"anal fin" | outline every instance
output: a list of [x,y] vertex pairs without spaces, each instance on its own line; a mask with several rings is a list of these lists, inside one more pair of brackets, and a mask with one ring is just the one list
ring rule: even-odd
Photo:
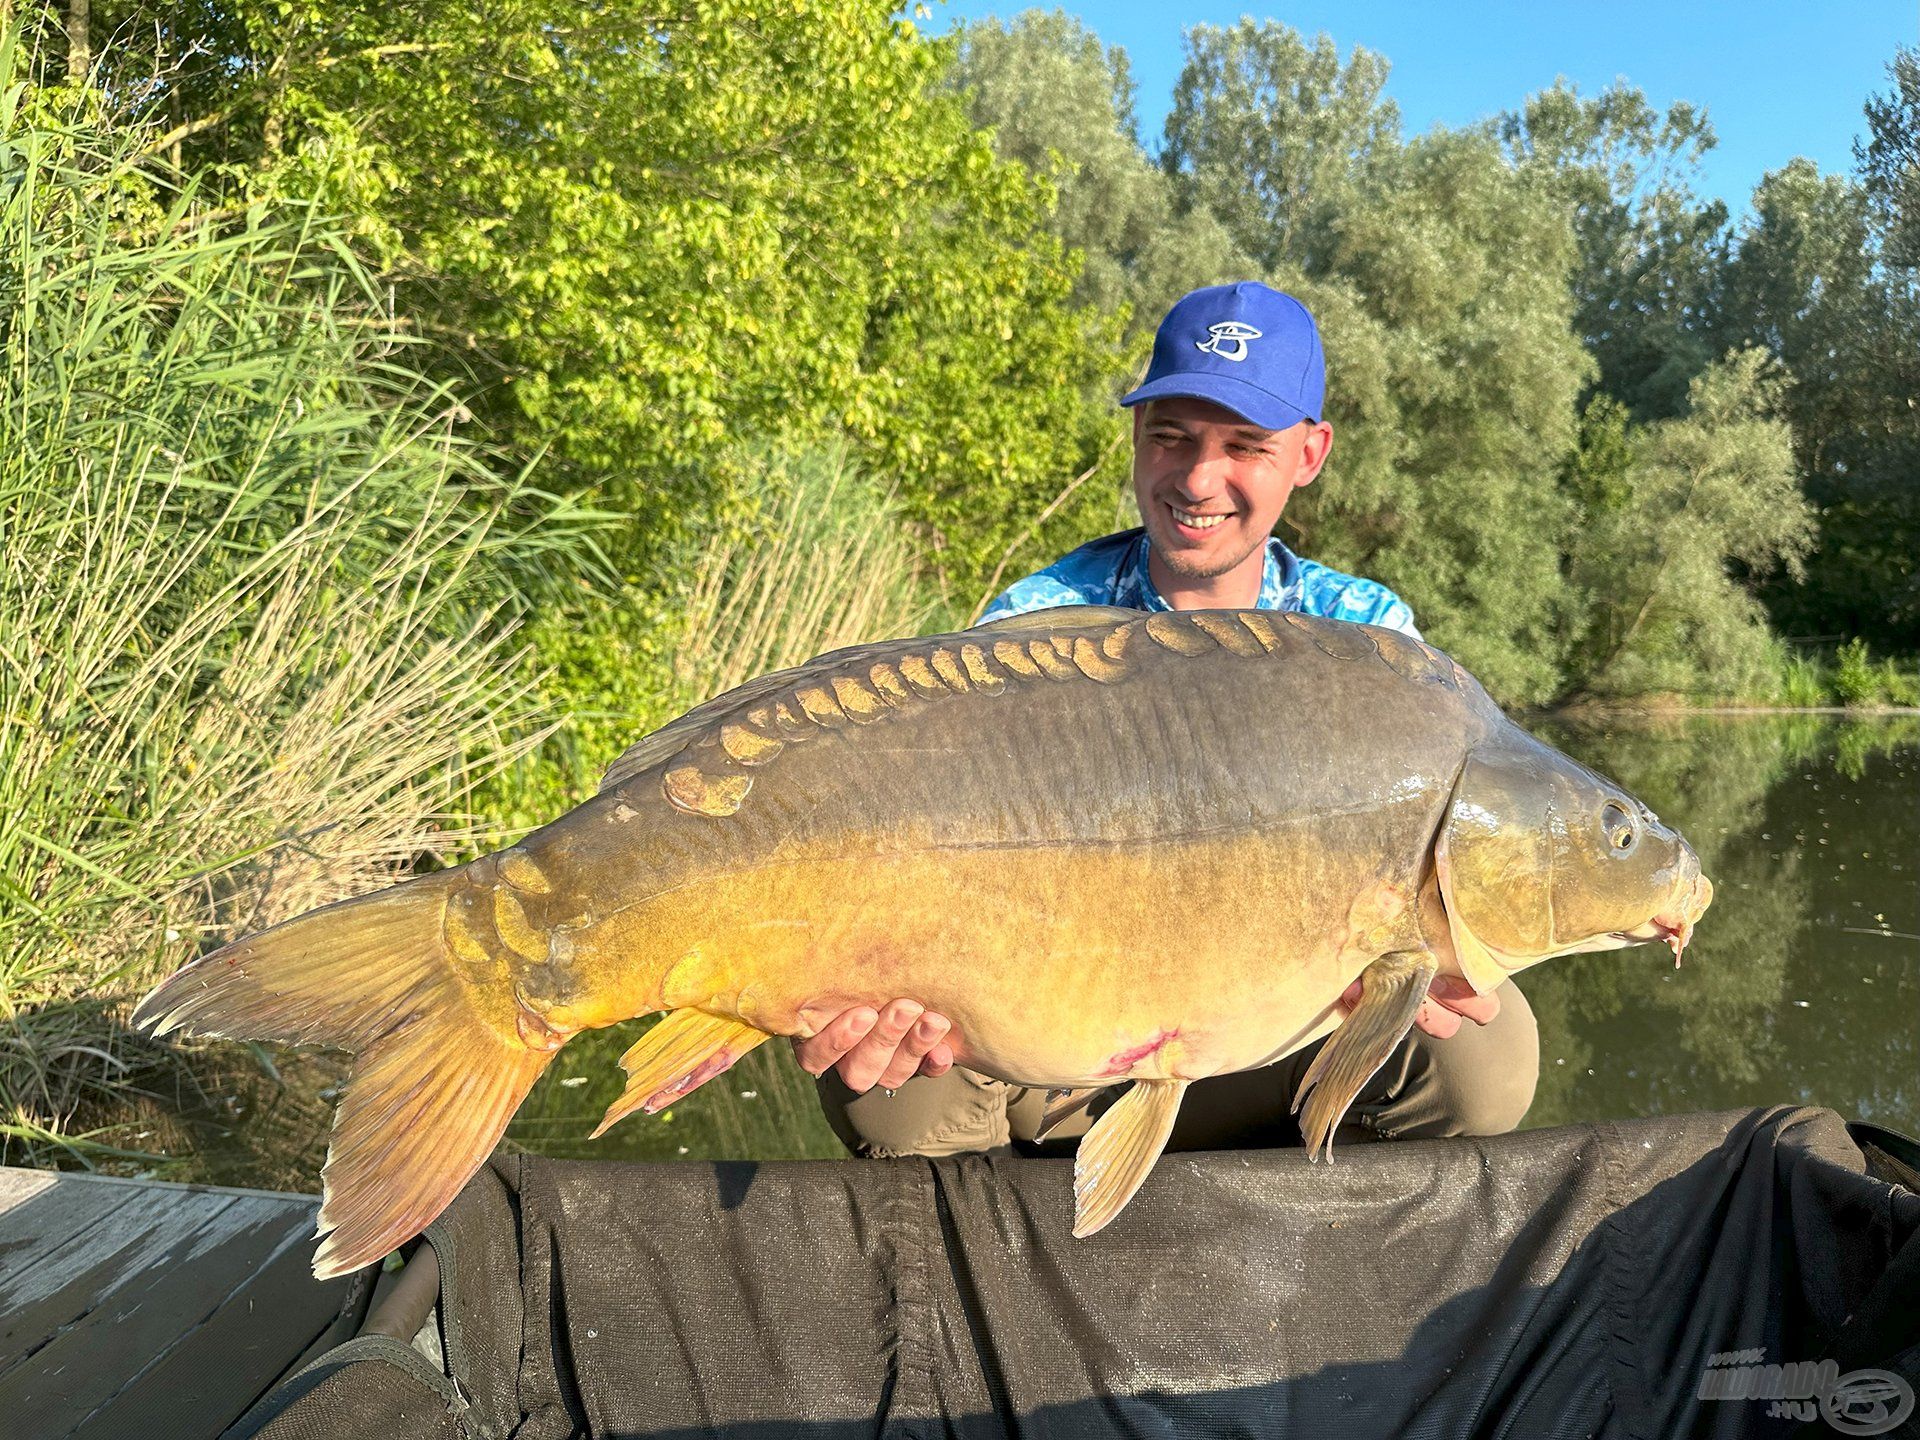
[[592,1139],[638,1108],[654,1113],[731,1067],[734,1062],[771,1037],[768,1033],[733,1017],[714,1015],[691,1008],[671,1011],[624,1054],[619,1062],[630,1078],[621,1096],[610,1106]]
[[1310,1159],[1317,1160],[1323,1148],[1331,1163],[1333,1132],[1362,1088],[1383,1065],[1412,1026],[1440,964],[1434,956],[1423,952],[1399,952],[1377,958],[1362,971],[1362,999],[1327,1039],[1302,1080],[1291,1111],[1301,1115],[1301,1128]]
[[1188,1082],[1182,1080],[1140,1079],[1098,1119],[1078,1147],[1074,1170],[1075,1220],[1071,1233],[1076,1239],[1091,1235],[1109,1223],[1136,1193],[1166,1145]]

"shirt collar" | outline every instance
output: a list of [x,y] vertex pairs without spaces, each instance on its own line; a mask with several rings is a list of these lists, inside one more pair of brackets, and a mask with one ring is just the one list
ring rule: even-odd
[[[1300,561],[1276,535],[1268,538],[1256,608],[1274,610],[1294,610],[1300,607]],[[1148,567],[1150,541],[1144,529],[1127,552],[1115,581],[1113,603],[1118,606],[1153,611],[1169,611],[1173,609],[1153,584]]]

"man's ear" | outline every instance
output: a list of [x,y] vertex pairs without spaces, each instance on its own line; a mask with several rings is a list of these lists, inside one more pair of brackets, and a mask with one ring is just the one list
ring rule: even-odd
[[1299,466],[1294,483],[1296,489],[1311,483],[1317,476],[1330,454],[1333,440],[1332,428],[1328,422],[1320,421],[1308,428],[1303,438]]
[[1131,407],[1132,440],[1136,448],[1139,444],[1147,418],[1147,414],[1153,405],[1151,401]]

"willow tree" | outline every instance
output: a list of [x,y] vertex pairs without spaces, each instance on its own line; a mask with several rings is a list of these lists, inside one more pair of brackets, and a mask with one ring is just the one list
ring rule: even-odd
[[1407,142],[1384,90],[1386,62],[1360,49],[1343,62],[1326,36],[1311,45],[1280,24],[1244,21],[1231,28],[1196,27],[1168,126],[1166,161],[1183,194],[1209,208],[1261,265],[1264,277],[1297,294],[1315,311],[1326,343],[1334,450],[1327,471],[1289,507],[1294,540],[1317,559],[1378,578],[1406,595],[1427,633],[1459,654],[1502,699],[1541,701],[1560,688],[1562,610],[1569,602],[1559,568],[1568,509],[1556,478],[1574,438],[1575,401],[1591,370],[1571,327],[1574,235],[1563,206],[1510,165],[1491,132],[1437,130]]

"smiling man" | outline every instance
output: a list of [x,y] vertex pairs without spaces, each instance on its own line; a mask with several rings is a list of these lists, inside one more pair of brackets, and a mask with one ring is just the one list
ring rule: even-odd
[[1301,302],[1255,281],[1197,290],[1175,304],[1158,331],[1147,381],[1120,402],[1133,409],[1135,495],[1145,526],[1091,542],[1002,593],[986,608],[981,620],[1067,604],[1104,604],[1143,609],[1250,608],[1290,610],[1391,627],[1417,635],[1410,609],[1387,587],[1297,557],[1272,533],[1293,491],[1314,481],[1330,454],[1334,433],[1323,417],[1325,366],[1317,326]]
[[[1332,450],[1333,430],[1324,418],[1325,364],[1316,322],[1300,301],[1255,281],[1196,290],[1177,302],[1159,328],[1146,382],[1120,401],[1133,412],[1134,489],[1144,526],[1090,542],[995,597],[981,621],[1059,606],[1094,604],[1150,610],[1241,608],[1287,610],[1389,627],[1417,636],[1411,609],[1385,586],[1297,557],[1272,532],[1293,492],[1316,479]],[[802,1065],[818,1077],[825,1113],[844,1142],[863,1155],[950,1154],[968,1150],[1070,1148],[1103,1108],[1097,1103],[1052,1131],[1044,1145],[1033,1139],[1045,1106],[1044,1094],[953,1067],[947,1019],[904,997],[881,1008],[850,1009],[794,1048]],[[1538,1037],[1531,1011],[1511,980],[1484,997],[1444,977],[1433,985],[1412,1032],[1363,1090],[1335,1135],[1340,1140],[1504,1133],[1520,1124],[1538,1077]],[[1170,1150],[1301,1143],[1290,1105],[1319,1042],[1267,1068],[1194,1082],[1173,1133]],[[1301,723],[1313,723],[1312,698],[1302,696]]]

